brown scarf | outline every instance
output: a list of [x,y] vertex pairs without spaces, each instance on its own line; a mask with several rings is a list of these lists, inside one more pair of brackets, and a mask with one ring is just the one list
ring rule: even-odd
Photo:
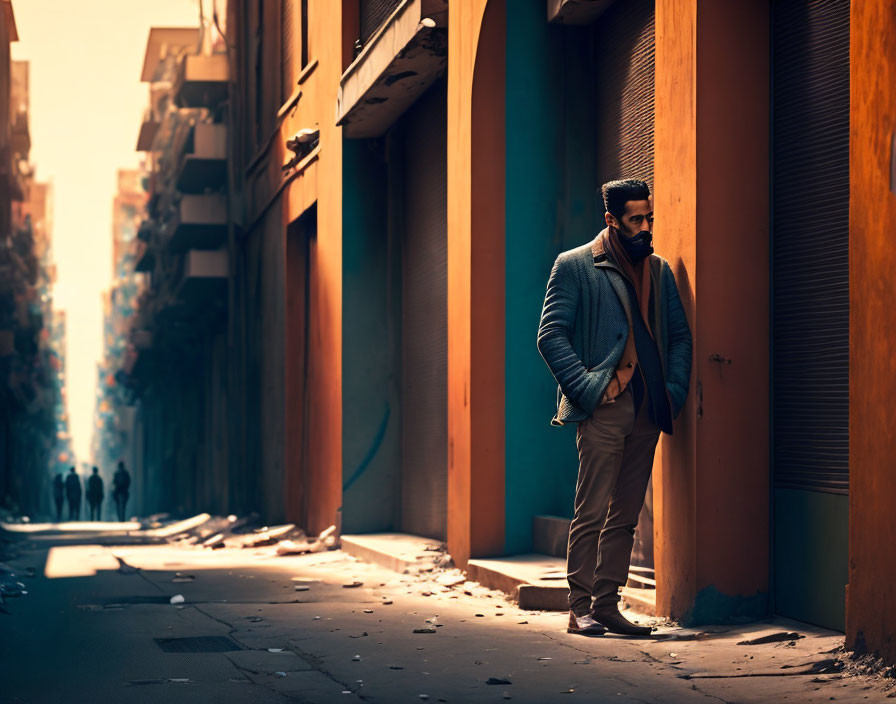
[[[608,228],[599,235],[599,243],[610,258],[628,277],[633,283],[640,312],[651,337],[653,333],[649,320],[649,306],[651,287],[650,269],[646,257],[635,264],[631,261],[621,244],[618,231],[613,228]],[[623,392],[632,379],[637,361],[637,356],[631,320],[629,320],[629,333],[626,345],[619,361],[614,377],[610,382],[602,399],[603,403],[610,401]]]
[[653,335],[649,318],[649,307],[651,287],[650,269],[647,263],[647,257],[637,262],[632,262],[621,243],[619,238],[623,236],[615,228],[609,227],[601,234],[605,251],[607,251],[615,264],[629,277],[633,284],[640,311],[646,327],[651,335]]

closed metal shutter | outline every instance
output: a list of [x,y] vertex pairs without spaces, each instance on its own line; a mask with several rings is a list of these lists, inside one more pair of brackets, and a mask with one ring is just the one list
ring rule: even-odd
[[366,43],[369,38],[374,34],[401,2],[401,0],[361,0],[360,5],[360,30],[362,43]]
[[625,0],[615,2],[598,21],[595,40],[595,78],[597,86],[597,106],[599,113],[597,144],[597,184],[620,178],[641,178],[653,187],[654,142],[655,30],[654,0]]
[[773,402],[774,486],[840,493],[848,493],[849,291],[849,0],[788,0],[773,3],[773,101],[772,106],[773,152],[772,263],[773,271]]
[[446,538],[447,488],[447,103],[446,83],[444,79],[437,82],[402,118],[404,187],[403,201],[404,236],[403,240],[402,387],[402,531],[439,539]]

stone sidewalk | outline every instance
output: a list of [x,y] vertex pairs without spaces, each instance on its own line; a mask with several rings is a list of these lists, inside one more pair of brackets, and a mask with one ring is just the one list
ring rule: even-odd
[[[55,545],[51,542],[25,543],[11,565],[23,575],[32,566],[36,576],[23,578],[29,594],[5,601],[6,614],[0,614],[0,701],[33,703],[66,701],[115,702],[352,702],[600,702],[863,702],[887,699],[894,679],[843,674],[842,635],[784,619],[731,628],[681,629],[662,623],[653,637],[641,640],[610,635],[591,639],[565,633],[565,614],[520,610],[502,595],[465,581],[453,570],[402,576],[336,551],[278,558],[270,549],[204,549],[180,545]],[[169,603],[178,594],[184,603]]]

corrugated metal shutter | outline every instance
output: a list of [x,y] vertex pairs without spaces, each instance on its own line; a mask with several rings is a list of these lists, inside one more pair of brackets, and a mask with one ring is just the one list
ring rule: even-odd
[[[655,34],[655,0],[618,0],[599,18],[595,35],[595,77],[599,118],[597,124],[597,185],[619,178],[638,178],[646,181],[653,189],[654,151]],[[654,566],[652,481],[651,479],[637,526],[631,561],[633,567],[645,568],[638,572],[649,577]],[[646,585],[632,582],[632,586],[641,587]]]
[[653,186],[654,141],[655,29],[654,0],[624,0],[613,4],[599,20],[596,31],[595,52],[595,78],[597,85],[597,103],[600,114],[597,139],[597,178],[599,184],[619,178],[641,178]]
[[848,492],[849,292],[849,0],[787,0],[773,3],[773,155],[772,159],[773,197],[773,318],[774,486],[843,493]]
[[287,100],[291,94],[294,86],[293,55],[296,38],[295,25],[295,11],[294,4],[297,0],[280,0],[281,20],[281,104]]
[[401,2],[401,0],[360,0],[360,26],[361,40],[364,44],[385,21]]
[[402,117],[403,143],[404,199],[402,359],[402,415],[403,435],[402,458],[402,531],[440,539],[445,539],[447,502],[447,107],[446,81],[440,80]]

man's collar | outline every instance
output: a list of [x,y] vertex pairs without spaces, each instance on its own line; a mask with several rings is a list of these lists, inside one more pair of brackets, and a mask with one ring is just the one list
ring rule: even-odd
[[592,254],[595,265],[610,261],[604,245],[604,235],[608,232],[608,228],[604,228],[594,239],[591,245]]

